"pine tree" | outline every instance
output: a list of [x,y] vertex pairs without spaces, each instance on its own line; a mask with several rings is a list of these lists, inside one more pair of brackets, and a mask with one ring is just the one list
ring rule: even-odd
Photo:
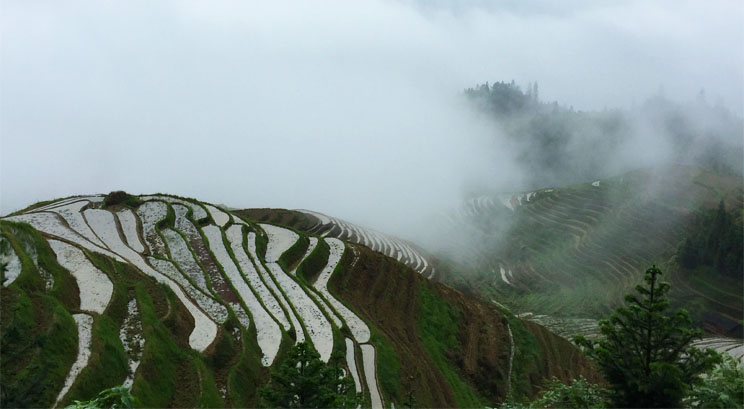
[[580,335],[575,338],[576,343],[583,348],[587,355],[597,361],[606,380],[611,387],[610,396],[612,407],[680,407],[682,399],[692,386],[700,381],[700,374],[712,368],[721,358],[711,349],[703,351],[691,346],[691,342],[702,337],[702,330],[694,328],[687,312],[681,309],[670,315],[664,312],[670,306],[666,295],[670,288],[668,283],[660,281],[661,271],[653,265],[644,275],[645,286],[639,285],[635,289],[641,296],[625,295],[626,306],[617,308],[609,319],[600,321],[601,337],[597,340],[588,340]]
[[686,268],[692,269],[698,266],[699,262],[698,255],[698,251],[691,241],[689,237],[684,241],[683,246],[679,249],[678,254],[678,258],[681,265]]
[[328,364],[324,363],[312,346],[304,342],[299,342],[292,347],[279,367],[272,372],[270,384],[260,390],[263,407],[278,408],[355,408],[361,401],[360,394],[355,393],[353,380],[344,374],[341,364],[342,354],[333,354]]

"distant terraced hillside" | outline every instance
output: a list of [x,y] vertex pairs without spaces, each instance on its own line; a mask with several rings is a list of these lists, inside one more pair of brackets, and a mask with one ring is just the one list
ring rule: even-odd
[[[287,349],[299,340],[310,342],[325,362],[338,353],[369,407],[391,407],[412,395],[421,406],[436,407],[496,405],[508,394],[533,396],[543,377],[557,376],[565,380],[582,374],[596,380],[596,374],[574,346],[537,325],[522,321],[491,304],[475,301],[448,287],[430,281],[397,260],[348,241],[306,233],[245,216],[246,212],[229,212],[209,204],[168,195],[127,196],[113,195],[75,197],[37,204],[0,220],[1,309],[2,353],[0,402],[3,407],[53,407],[94,396],[99,390],[121,384],[129,385],[146,407],[252,407],[258,403],[257,389],[268,382],[270,368],[280,364]],[[426,271],[422,260],[406,246],[375,235],[378,245]],[[268,219],[278,217],[267,210]]]
[[431,256],[414,244],[390,235],[371,229],[362,227],[346,221],[317,212],[306,210],[260,209],[236,210],[240,214],[260,220],[287,225],[306,232],[324,237],[334,237],[346,241],[363,245],[399,261],[428,278],[434,278],[436,271]]
[[681,273],[675,260],[677,249],[687,234],[689,215],[699,207],[715,208],[722,199],[728,209],[742,209],[742,184],[740,178],[718,175],[692,168],[677,166],[660,169],[636,171],[613,178],[565,187],[544,189],[511,195],[495,195],[476,198],[466,202],[458,212],[440,220],[442,230],[464,232],[465,240],[453,240],[448,252],[451,265],[446,271],[458,271],[442,280],[505,302],[521,312],[533,312],[558,317],[599,318],[607,314],[641,279],[643,271],[653,264],[660,265],[673,285],[672,298],[677,305],[685,306],[729,328],[740,327],[743,308],[742,281],[719,275],[703,277]]

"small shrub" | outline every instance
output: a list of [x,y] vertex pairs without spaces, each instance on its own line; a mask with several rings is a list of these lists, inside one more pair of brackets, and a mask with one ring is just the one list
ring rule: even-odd
[[117,408],[134,408],[141,405],[139,401],[135,396],[131,395],[129,388],[122,386],[117,386],[100,392],[97,397],[89,401],[80,401],[76,400],[74,404],[67,407],[64,409],[94,409]]
[[683,401],[685,407],[698,408],[740,408],[744,407],[744,363],[738,361],[734,358],[727,354],[722,354],[722,363],[704,376],[701,382],[693,386],[689,394]]
[[540,398],[535,401],[532,406],[539,408],[604,408],[606,405],[606,397],[607,391],[597,385],[591,384],[582,376],[577,379],[572,380],[571,385],[566,385],[561,382],[555,377],[547,381],[541,394]]
[[131,207],[135,207],[139,206],[143,202],[137,197],[129,194],[123,191],[113,191],[106,195],[103,201],[104,207],[108,207],[116,205],[123,205]]
[[524,409],[563,408],[605,408],[607,404],[607,397],[608,391],[598,385],[590,384],[582,375],[577,379],[573,379],[569,385],[564,384],[558,379],[554,377],[545,381],[539,398],[532,401],[524,401],[514,400],[512,396],[499,406],[499,409]]

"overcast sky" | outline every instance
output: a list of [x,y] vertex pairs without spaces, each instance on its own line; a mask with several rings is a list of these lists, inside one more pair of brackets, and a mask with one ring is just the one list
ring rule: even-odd
[[40,200],[121,189],[136,193],[169,192],[236,207],[309,208],[389,231],[425,210],[456,203],[463,187],[476,176],[505,189],[519,185],[519,167],[494,137],[493,125],[469,111],[459,97],[463,88],[487,81],[539,82],[541,98],[584,109],[625,108],[642,101],[663,86],[667,96],[680,101],[690,100],[704,87],[709,101],[720,102],[741,115],[743,103],[744,18],[741,1],[420,1],[157,1],[6,1],[1,2],[0,101],[0,215]]

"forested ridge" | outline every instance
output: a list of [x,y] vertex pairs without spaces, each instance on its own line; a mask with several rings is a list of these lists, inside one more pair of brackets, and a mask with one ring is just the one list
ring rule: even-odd
[[742,119],[718,103],[708,103],[703,89],[691,102],[681,103],[668,99],[661,90],[641,103],[628,109],[608,108],[590,111],[578,110],[555,101],[549,102],[540,99],[538,82],[530,83],[524,91],[516,82],[501,82],[479,84],[464,91],[465,98],[486,115],[494,119],[503,134],[517,149],[517,159],[525,168],[525,189],[564,185],[607,177],[641,166],[652,166],[666,162],[697,166],[727,175],[742,175],[744,152],[741,136],[744,130]]
[[681,267],[688,269],[695,269],[699,268],[734,278],[740,278],[744,270],[742,250],[744,246],[742,238],[742,208],[730,211],[726,210],[724,202],[722,200],[717,209],[702,209],[694,214],[690,221],[690,232],[678,251],[678,260]]

